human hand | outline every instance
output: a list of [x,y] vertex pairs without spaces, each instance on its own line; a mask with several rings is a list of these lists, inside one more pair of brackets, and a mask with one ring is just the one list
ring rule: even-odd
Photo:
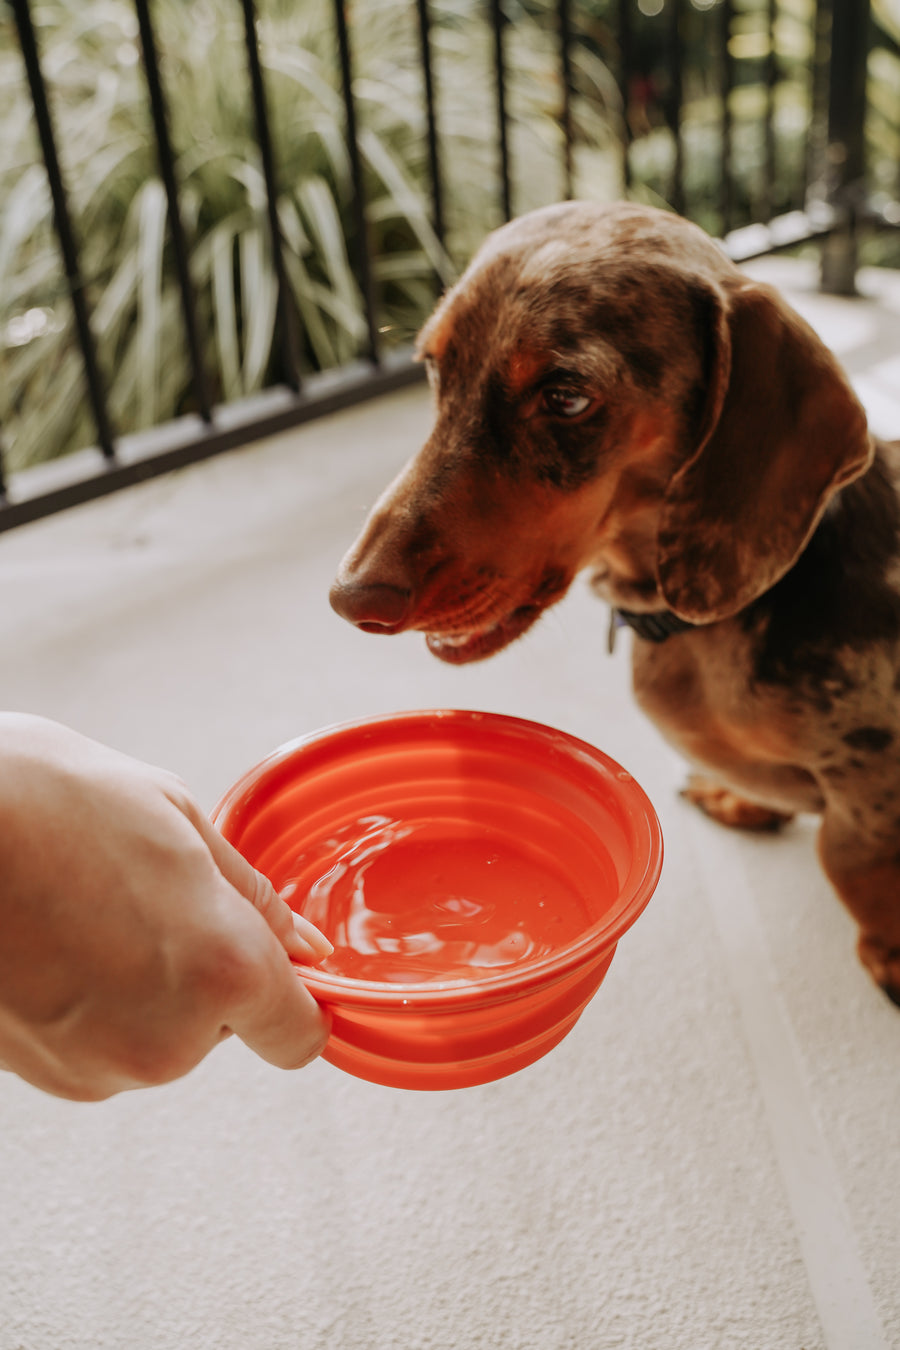
[[296,973],[289,957],[315,964],[330,952],[330,943],[307,921],[296,915],[261,876],[218,834],[180,780],[43,719],[19,714],[0,714],[0,1065],[52,1094],[79,1100],[100,1100],[123,1090],[167,1082],[188,1072],[219,1042],[233,1032],[266,1061],[284,1068],[301,1067],[319,1054],[328,1036],[329,1022]]

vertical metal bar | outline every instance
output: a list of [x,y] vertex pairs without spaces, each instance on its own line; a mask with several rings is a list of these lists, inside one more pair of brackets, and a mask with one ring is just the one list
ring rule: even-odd
[[197,329],[195,296],[190,274],[187,245],[181,216],[166,102],[161,83],[157,50],[149,8],[148,0],[135,0],[145,74],[150,100],[159,167],[167,199],[169,225],[180,292],[184,326],[192,370],[194,391],[201,417],[211,423],[212,413],[209,385]]
[[683,92],[682,77],[684,57],[682,27],[682,0],[670,0],[668,7],[669,26],[668,39],[669,71],[669,89],[666,101],[667,120],[674,139],[675,151],[671,189],[671,205],[676,212],[683,215],[685,208],[684,179],[684,151],[682,129],[682,116]]
[[353,195],[352,205],[357,246],[356,266],[364,304],[367,333],[367,358],[375,364],[379,361],[377,327],[363,180],[353,88],[352,63],[349,34],[344,0],[335,0],[334,7],[340,69],[345,110],[347,147],[350,164]]
[[722,233],[727,234],[734,224],[733,198],[733,125],[731,97],[734,86],[735,64],[731,49],[731,34],[733,15],[733,0],[722,0],[720,7],[719,28],[721,72],[720,165],[720,212]]
[[810,134],[806,142],[804,196],[822,191],[822,183],[827,135],[828,73],[831,27],[831,0],[816,0],[814,19],[812,62],[810,74],[810,107],[809,112]]
[[101,379],[75,239],[68,207],[68,200],[57,150],[52,118],[41,68],[37,41],[27,0],[11,0],[32,99],[36,122],[53,203],[54,220],[72,304],[88,393],[100,448],[107,461],[115,458],[114,438],[108,415],[105,390]]
[[284,261],[281,231],[278,215],[278,191],[267,106],[257,39],[254,0],[241,0],[245,27],[245,40],[257,137],[265,184],[273,268],[275,274],[278,298],[278,314],[282,337],[282,353],[285,380],[296,392],[301,387],[298,322],[294,299],[290,289]]
[[768,45],[765,66],[766,104],[764,136],[765,134],[765,178],[762,197],[763,218],[767,222],[772,219],[775,209],[775,189],[777,169],[777,147],[775,131],[775,97],[778,75],[775,38],[777,10],[777,0],[768,0],[767,11],[767,35]]
[[2,439],[0,439],[0,508],[7,503],[7,493],[5,467],[5,453]]
[[865,140],[867,62],[871,34],[869,0],[832,0],[832,23],[828,105],[828,144],[826,154],[825,189],[827,201],[840,213],[841,227],[826,240],[822,253],[821,288],[837,294],[856,294],[855,278],[858,259],[857,223],[864,204],[866,167]]
[[435,84],[430,37],[430,20],[427,0],[416,0],[419,25],[419,33],[425,100],[427,148],[432,208],[432,223],[436,236],[443,243],[445,235],[442,182],[437,129]]
[[494,40],[494,61],[496,96],[498,141],[500,161],[501,203],[504,220],[509,221],[512,217],[512,203],[510,161],[508,137],[508,113],[506,95],[507,80],[504,45],[504,26],[506,22],[501,0],[490,0],[490,15]]
[[633,36],[630,6],[631,0],[618,0],[617,19],[619,54],[618,81],[622,103],[622,135],[621,142],[623,185],[627,193],[632,184],[632,172],[629,152],[632,136],[629,118],[631,77],[633,68]]
[[572,102],[573,92],[573,74],[571,54],[573,37],[570,0],[558,0],[557,8],[562,92],[561,125],[564,144],[564,193],[567,200],[571,200],[574,193]]

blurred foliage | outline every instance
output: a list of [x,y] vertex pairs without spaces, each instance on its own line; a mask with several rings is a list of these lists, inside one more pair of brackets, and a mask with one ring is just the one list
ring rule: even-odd
[[[157,424],[194,407],[163,189],[158,171],[135,15],[131,0],[34,0],[32,5],[112,421],[120,434]],[[446,230],[441,242],[432,226],[418,26],[413,0],[348,0],[365,201],[379,324],[385,344],[408,343],[437,294],[501,218],[492,32],[482,0],[433,0],[430,6]],[[278,308],[269,250],[265,192],[248,81],[242,12],[237,0],[153,0],[152,9],[167,98],[202,344],[216,402],[239,398],[281,379]],[[684,210],[713,232],[802,206],[814,164],[816,79],[815,0],[773,0],[771,25],[768,0],[736,0],[729,34],[722,34],[720,0],[689,0],[680,33]],[[340,366],[364,349],[366,325],[354,260],[353,196],[331,5],[319,0],[259,0],[257,34],[274,143],[286,266],[301,322],[304,371]],[[94,434],[53,227],[50,199],[12,18],[6,6],[0,10],[0,422],[9,467],[20,467],[93,442]],[[573,189],[576,196],[610,199],[626,192],[623,141],[628,139],[629,192],[645,200],[672,205],[675,158],[670,0],[635,0],[632,12],[632,76],[623,92],[614,0],[575,0],[572,58]],[[565,195],[559,41],[553,0],[505,0],[513,206],[516,214]],[[900,154],[900,62],[898,0],[874,0],[879,35],[871,57],[869,133],[873,188],[895,198]],[[727,47],[735,83],[727,105],[732,125],[730,197],[722,197],[722,53]]]

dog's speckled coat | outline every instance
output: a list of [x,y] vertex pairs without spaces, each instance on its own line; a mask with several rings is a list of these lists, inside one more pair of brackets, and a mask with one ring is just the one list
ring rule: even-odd
[[859,953],[877,982],[900,1002],[900,447],[874,441],[859,401],[840,366],[810,327],[769,287],[750,281],[701,230],[676,216],[639,205],[568,203],[531,213],[494,232],[425,326],[419,341],[436,396],[436,424],[424,447],[379,501],[332,588],[332,603],[346,618],[371,631],[423,630],[433,653],[456,664],[487,657],[523,633],[586,567],[599,594],[620,609],[645,613],[668,611],[696,626],[661,643],[634,640],[634,686],[639,704],[698,771],[686,792],[709,813],[729,823],[772,828],[797,812],[820,812],[819,852],[826,873],[859,926]]

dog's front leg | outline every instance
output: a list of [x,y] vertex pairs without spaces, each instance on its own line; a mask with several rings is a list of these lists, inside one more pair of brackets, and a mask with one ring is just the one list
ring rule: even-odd
[[859,823],[860,808],[857,802],[852,808],[841,801],[827,806],[819,836],[819,853],[824,870],[841,899],[859,926],[858,951],[861,960],[879,986],[900,1006],[900,822],[894,821],[890,829],[873,829],[871,822]]
[[707,816],[728,827],[756,832],[776,832],[793,819],[795,813],[775,809],[749,799],[715,778],[701,772],[691,772],[681,794],[684,798],[700,808]]

